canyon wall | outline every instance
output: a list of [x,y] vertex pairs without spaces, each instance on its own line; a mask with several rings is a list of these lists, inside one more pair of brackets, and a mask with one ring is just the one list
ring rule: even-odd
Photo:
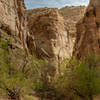
[[[72,55],[73,44],[70,38],[69,37],[68,33],[66,30],[63,17],[62,17],[57,9],[42,8],[33,10],[28,10],[26,13],[26,9],[24,4],[24,0],[9,0],[11,1],[5,0],[0,0],[0,28],[3,29],[6,25],[7,31],[9,28],[10,32],[6,32],[9,33],[10,37],[14,37],[15,39],[15,40],[19,37],[20,40],[18,40],[24,44],[20,47],[28,48],[29,52],[36,55],[36,57],[41,58],[52,59],[56,61],[62,60],[65,58],[70,58]],[[19,44],[17,40],[17,42],[13,44]],[[28,27],[27,24],[27,20],[28,22]],[[28,33],[28,29],[30,30]],[[30,31],[30,35],[29,33]]]
[[83,18],[86,8],[85,6],[66,6],[66,7],[59,9],[59,11],[62,15],[63,16],[65,21],[64,20],[65,24],[66,30],[70,31],[69,32],[70,37],[73,38],[74,42],[75,41],[76,35],[76,25],[78,21],[82,18]]
[[27,31],[25,27],[26,27],[26,20],[25,22],[26,19],[24,14],[26,13],[24,13],[26,9],[25,10],[24,0],[0,0],[0,23],[1,23],[0,27],[3,28],[4,25],[8,27],[9,27],[9,28],[11,31],[11,35],[15,35],[19,37],[23,42],[24,39],[23,38],[25,37],[26,31]]
[[89,6],[88,7],[84,16],[77,24],[77,32],[76,41],[75,43],[73,55],[77,57],[77,58],[82,60],[86,58],[85,57],[91,54],[100,55],[100,0],[90,0]]
[[67,32],[65,28],[64,21],[63,17],[60,14],[58,10],[59,9],[49,8],[42,8],[38,9],[32,10],[27,11],[27,15],[29,15],[28,18],[28,25],[30,32],[31,37],[27,38],[27,42],[30,53],[35,53],[35,55],[39,58],[47,58],[52,59],[56,61],[60,61],[64,59],[65,58],[70,58],[72,54],[73,44],[70,38],[69,37]]
[[25,15],[25,11],[26,9],[25,10],[24,0],[0,0],[0,43],[3,39],[3,41],[7,42],[10,48],[10,52],[12,61],[14,68],[21,66],[23,66],[25,63],[26,59],[25,44],[26,46],[25,41],[26,41],[25,39],[27,32],[27,24]]

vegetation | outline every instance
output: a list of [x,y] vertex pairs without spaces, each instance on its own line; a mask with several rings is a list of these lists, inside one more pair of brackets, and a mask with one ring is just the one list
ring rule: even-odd
[[21,100],[21,96],[26,96],[24,97],[28,99],[27,100],[33,99],[31,98],[35,95],[42,99],[43,100],[49,99],[52,100],[93,100],[94,97],[100,94],[100,57],[95,57],[94,55],[90,55],[84,62],[82,62],[73,57],[73,58],[69,60],[65,60],[63,64],[60,66],[59,67],[59,72],[55,75],[56,70],[54,65],[50,62],[46,60],[40,60],[35,58],[32,61],[33,58],[28,59],[24,64],[24,65],[20,67],[18,66],[15,67],[16,64],[13,64],[12,60],[12,56],[10,52],[10,41],[0,39],[0,94],[4,96],[6,96],[11,100]]
[[7,95],[9,99],[14,100],[20,100],[20,97],[21,93],[24,93],[26,87],[29,81],[28,78],[27,74],[22,70],[24,68],[18,68],[18,67],[17,65],[15,69],[13,66],[13,65],[11,57],[12,57],[10,53],[10,49],[9,45],[10,43],[11,42],[0,39],[0,90],[3,95]]
[[52,74],[55,73],[55,67],[50,62],[41,60],[34,61],[31,65],[32,65],[33,71],[32,69],[33,75],[32,73],[34,87],[33,89],[39,97],[43,100],[48,99],[48,98],[51,100],[86,100],[93,100],[94,97],[99,95],[100,93],[100,71],[99,67],[100,65],[100,57],[96,57],[93,55],[91,55],[83,62],[80,61],[75,58],[73,58],[69,60],[65,60],[63,65],[59,66],[60,70],[59,70],[58,74]]
[[61,94],[61,95],[60,99],[61,98],[65,96],[68,100],[76,100],[80,99],[85,100],[93,100],[93,98],[99,94],[100,94],[100,68],[99,70],[100,62],[100,58],[98,57],[93,56],[95,55],[91,55],[85,60],[87,61],[82,62],[78,61],[74,58],[68,61],[67,62],[65,66],[65,70],[62,75],[58,76],[56,82],[55,87],[57,91]]

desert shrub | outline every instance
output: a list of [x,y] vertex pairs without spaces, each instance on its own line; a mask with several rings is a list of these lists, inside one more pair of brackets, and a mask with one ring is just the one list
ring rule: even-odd
[[31,64],[32,66],[31,65],[32,70],[32,74],[31,75],[33,83],[33,87],[32,88],[34,92],[35,90],[36,95],[42,99],[43,99],[43,100],[47,98],[51,99],[53,97],[54,93],[54,91],[52,87],[52,81],[55,75],[56,70],[54,65],[50,62],[47,60],[43,60],[37,59],[35,58]]
[[57,100],[62,100],[60,99],[64,97],[68,99],[66,100],[82,100],[80,99],[87,100],[93,100],[94,97],[100,94],[100,71],[99,67],[100,63],[100,57],[95,57],[94,55],[90,55],[84,62],[79,61],[74,58],[72,58],[72,59],[68,61],[68,60],[64,63],[66,63],[64,67],[65,71],[63,71],[63,73],[59,75],[59,73],[55,81],[54,82],[54,87],[56,91],[59,95]]
[[35,58],[31,63],[30,65],[31,72],[30,77],[31,75],[31,80],[33,84],[31,88],[35,91],[36,95],[41,98],[41,100],[49,99],[52,100],[85,100],[83,99],[87,100],[87,99],[91,100],[100,93],[100,85],[99,87],[100,81],[100,77],[99,73],[100,71],[99,67],[100,63],[100,58],[98,57],[93,56],[95,55],[91,55],[83,62],[82,62],[78,60],[74,57],[72,59],[68,60],[68,59],[63,62],[65,63],[61,63],[63,64],[59,66],[59,71],[55,76],[55,65],[50,62],[46,60],[40,60]]
[[[11,57],[12,57],[10,53],[10,46],[9,48],[10,41],[6,40],[0,39],[0,89],[2,93],[3,94],[9,97],[9,99],[16,100],[20,100],[20,96],[23,92],[24,94],[24,92],[26,88],[26,87],[30,86],[27,84],[29,83],[29,79],[27,75],[23,70],[23,67],[19,69],[17,67],[19,66],[16,66],[16,68],[14,67],[13,66],[12,60]],[[13,65],[15,66],[15,64]]]
[[54,100],[83,100],[93,100],[94,97],[100,94],[100,57],[95,57],[93,54],[91,55],[84,61],[83,62],[78,60],[74,57],[72,59],[68,60],[68,59],[63,62],[59,67],[59,71],[60,72],[56,73],[56,68],[54,64],[47,60],[42,60],[35,58],[34,59],[31,55],[29,58],[27,56],[24,60],[24,62],[23,66],[19,67],[17,63],[17,67],[13,62],[12,64],[12,56],[10,53],[10,45],[9,47],[10,41],[0,39],[0,94],[5,95],[9,97],[9,99],[16,100],[20,100],[20,95],[28,95],[24,98],[29,99],[33,99],[31,98],[35,96],[34,95],[38,96],[42,100],[47,100],[45,99]]
[[10,41],[6,40],[0,39],[0,94],[2,94],[9,97],[9,99],[16,100],[20,100],[21,95],[28,94],[26,95],[30,95],[28,96],[34,95],[34,91],[40,98],[46,98],[53,93],[53,91],[51,87],[51,83],[54,75],[55,75],[55,68],[53,64],[46,60],[40,60],[31,56],[24,59],[24,64],[22,66],[18,66],[18,62],[17,65],[15,61],[12,61],[13,59],[11,52],[10,45],[11,44]]

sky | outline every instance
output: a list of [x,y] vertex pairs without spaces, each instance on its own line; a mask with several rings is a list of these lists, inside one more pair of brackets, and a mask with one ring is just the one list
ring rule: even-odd
[[72,6],[85,5],[87,6],[89,2],[89,0],[25,0],[25,2],[27,9],[31,9],[43,7],[57,8],[61,8],[65,6]]

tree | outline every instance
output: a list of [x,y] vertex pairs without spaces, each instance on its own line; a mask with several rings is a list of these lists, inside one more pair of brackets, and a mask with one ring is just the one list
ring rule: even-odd
[[20,100],[20,94],[24,92],[26,87],[30,86],[28,84],[30,81],[28,77],[26,71],[27,73],[27,69],[24,69],[24,71],[22,66],[19,70],[17,65],[15,69],[15,67],[13,67],[12,59],[10,58],[12,57],[10,53],[10,49],[9,44],[10,46],[10,41],[6,40],[4,40],[0,38],[0,90],[2,90],[2,92],[6,94],[9,98],[9,99],[14,100]]
[[52,86],[52,81],[55,75],[56,71],[54,64],[53,65],[50,61],[43,59],[42,60],[40,59],[34,58],[34,59],[31,64],[32,73],[31,77],[33,78],[31,78],[33,83],[33,87],[32,88],[34,92],[35,90],[37,96],[38,95],[41,99],[42,100],[47,99],[47,98],[51,99],[54,97],[52,96],[54,93]]
[[57,91],[62,92],[63,96],[64,95],[71,100],[73,96],[73,99],[76,100],[76,98],[79,98],[85,100],[93,100],[94,97],[100,94],[100,68],[99,70],[100,62],[100,57],[95,57],[94,55],[90,55],[84,62],[79,61],[75,59],[72,59],[68,61],[67,60],[66,69],[63,74],[59,76],[56,82],[56,86],[55,87]]

